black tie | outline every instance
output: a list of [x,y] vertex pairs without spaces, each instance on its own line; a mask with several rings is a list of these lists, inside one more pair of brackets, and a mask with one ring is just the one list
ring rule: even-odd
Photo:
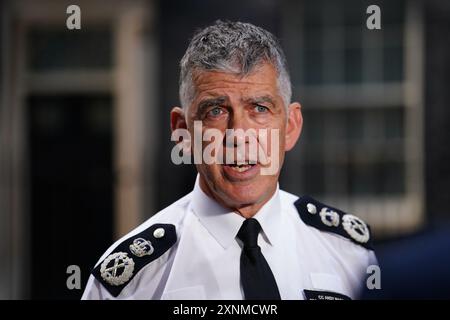
[[261,229],[259,222],[255,219],[251,218],[244,221],[237,235],[237,236],[244,244],[240,259],[240,266],[241,280],[246,300],[281,300],[276,282],[272,272],[257,243],[258,235]]

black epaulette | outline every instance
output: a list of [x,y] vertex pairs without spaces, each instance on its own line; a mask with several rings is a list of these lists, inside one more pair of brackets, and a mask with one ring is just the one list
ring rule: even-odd
[[134,277],[141,269],[161,256],[175,244],[177,240],[175,226],[171,224],[154,224],[145,230],[123,241],[100,263],[95,267],[92,273],[99,282],[116,298],[122,290]]
[[356,216],[346,213],[338,209],[323,204],[308,196],[301,196],[294,204],[298,211],[303,222],[320,230],[334,233],[349,239],[355,243],[373,251],[370,228],[366,223]]

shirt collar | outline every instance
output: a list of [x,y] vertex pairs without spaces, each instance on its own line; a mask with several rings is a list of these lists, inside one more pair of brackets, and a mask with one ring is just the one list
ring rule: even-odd
[[[201,188],[199,182],[199,174],[197,177],[192,195],[191,204],[191,208],[202,224],[208,231],[224,248],[228,248],[235,238],[245,218],[235,212],[223,207],[214,200],[205,194]],[[279,237],[281,224],[281,203],[279,197],[279,188],[277,183],[277,188],[271,199],[258,211],[254,217],[260,223],[263,232],[270,244],[273,245],[277,242]]]
[[277,182],[277,186],[273,196],[256,214],[253,218],[257,219],[261,226],[263,232],[267,238],[268,242],[272,245],[276,245],[278,243],[279,237],[281,230],[281,204],[279,192],[279,186]]

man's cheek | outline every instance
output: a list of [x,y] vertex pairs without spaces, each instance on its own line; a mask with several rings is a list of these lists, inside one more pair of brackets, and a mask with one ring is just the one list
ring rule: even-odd
[[261,175],[273,175],[279,172],[280,166],[280,129],[270,129],[269,134],[266,138],[261,140],[260,145],[262,146],[261,151],[261,156],[265,156],[266,158],[261,169]]
[[203,133],[203,152],[202,154],[204,162],[209,165],[216,164],[223,164],[223,142],[224,134],[220,130],[213,128],[208,128]]

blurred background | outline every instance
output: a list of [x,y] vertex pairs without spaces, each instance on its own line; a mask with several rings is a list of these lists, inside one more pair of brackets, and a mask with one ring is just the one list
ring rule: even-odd
[[[282,188],[298,195],[307,194],[361,217],[372,226],[376,242],[381,246],[433,225],[446,224],[449,220],[450,150],[448,142],[450,138],[450,2],[446,0],[413,1],[249,0],[210,1],[104,0],[2,0],[0,6],[0,299],[79,299],[94,264],[113,241],[191,190],[197,173],[192,166],[175,166],[169,158],[173,144],[170,140],[169,110],[178,104],[178,64],[194,31],[219,19],[242,20],[266,28],[279,37],[288,59],[293,86],[293,97],[303,105],[304,127],[300,143],[287,157],[280,183]],[[71,3],[81,7],[81,30],[68,30],[66,9]],[[381,7],[381,30],[368,30],[366,9],[371,3]],[[67,290],[68,265],[81,266],[82,290]]]

